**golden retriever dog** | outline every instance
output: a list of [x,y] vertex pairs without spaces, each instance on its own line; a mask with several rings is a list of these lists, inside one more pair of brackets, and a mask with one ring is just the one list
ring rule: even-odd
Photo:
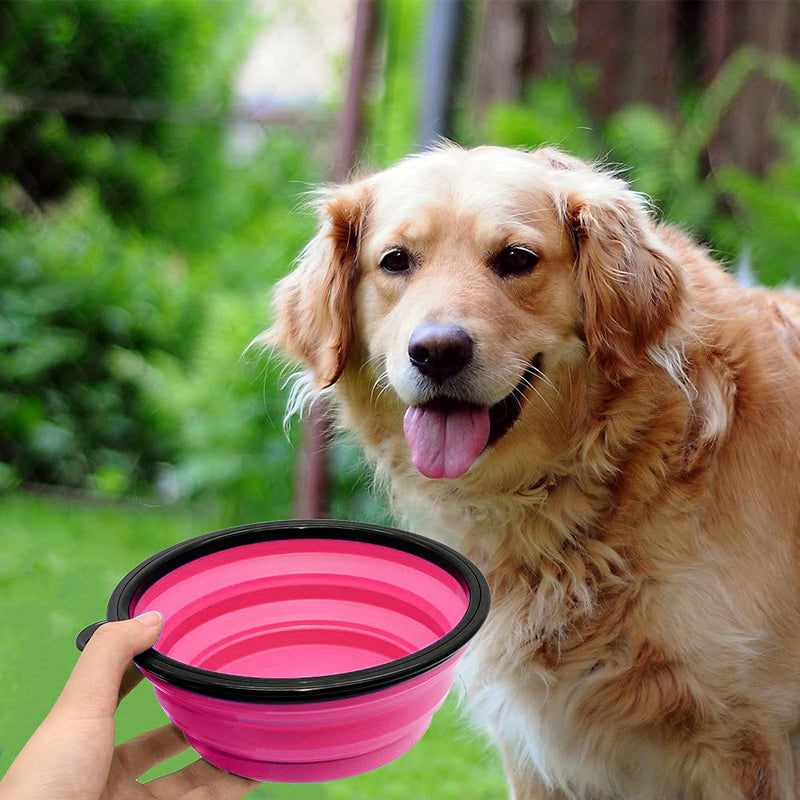
[[684,232],[655,220],[646,201],[617,176],[552,149],[525,152],[495,147],[442,146],[386,170],[319,193],[320,228],[292,272],[275,287],[275,323],[260,339],[279,347],[304,366],[300,396],[330,395],[342,425],[355,433],[403,525],[454,544],[483,569],[493,590],[491,615],[463,661],[467,703],[498,744],[515,800],[769,800],[800,797],[800,301],[792,295],[742,287]]

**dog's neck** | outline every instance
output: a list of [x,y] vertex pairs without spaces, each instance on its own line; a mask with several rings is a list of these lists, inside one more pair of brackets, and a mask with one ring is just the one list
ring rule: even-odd
[[[724,419],[701,371],[691,373],[698,390],[692,403],[666,371],[654,367],[626,385],[614,385],[589,368],[548,373],[555,388],[552,395],[534,399],[527,412],[517,422],[503,449],[485,455],[462,479],[428,480],[412,466],[402,431],[402,406],[388,402],[374,402],[374,396],[346,375],[337,390],[343,425],[357,434],[374,469],[378,486],[389,497],[395,517],[406,527],[450,544],[478,564],[491,584],[493,608],[486,635],[498,624],[515,640],[508,645],[530,654],[527,662],[545,670],[590,669],[580,659],[581,641],[595,635],[596,619],[617,615],[642,589],[632,576],[642,573],[642,564],[658,562],[658,540],[648,532],[648,517],[656,508],[662,520],[671,512],[678,518],[703,496],[703,482],[709,478],[705,465],[720,434],[703,421]],[[349,374],[366,381],[363,369]],[[369,397],[369,407],[358,405]]]
[[[681,467],[677,462],[690,410],[681,391],[662,372],[625,386],[613,386],[591,370],[570,369],[553,376],[554,394],[539,399],[542,414],[530,414],[517,422],[517,443],[507,442],[507,450],[488,455],[460,480],[430,480],[419,474],[410,461],[402,430],[402,406],[388,402],[374,403],[374,396],[345,376],[338,390],[344,427],[355,431],[375,471],[377,484],[389,498],[394,514],[405,526],[447,542],[475,561],[489,577],[495,598],[512,592],[521,581],[528,592],[533,585],[542,603],[540,618],[547,619],[546,609],[572,608],[576,614],[590,614],[599,592],[624,580],[630,555],[636,550],[637,527],[650,502],[655,502],[668,475]],[[660,448],[657,471],[652,471],[653,447]],[[356,380],[364,380],[364,371],[353,371]],[[363,398],[370,398],[370,408],[360,407]],[[604,533],[612,528],[616,533],[613,541]]]

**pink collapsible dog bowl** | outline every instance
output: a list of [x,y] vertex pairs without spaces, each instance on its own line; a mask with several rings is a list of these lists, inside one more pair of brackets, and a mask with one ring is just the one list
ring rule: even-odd
[[[107,610],[107,621],[126,619],[148,610],[159,610],[166,622],[156,646],[134,658],[139,669],[151,681],[161,707],[203,757],[227,771],[263,781],[306,782],[343,778],[376,768],[403,754],[420,739],[450,689],[459,657],[485,620],[489,607],[489,588],[478,568],[460,554],[441,544],[404,531],[356,523],[315,520],[253,524],[204,535],[169,548],[149,558],[126,575],[112,593]],[[77,637],[81,650],[96,624]]]

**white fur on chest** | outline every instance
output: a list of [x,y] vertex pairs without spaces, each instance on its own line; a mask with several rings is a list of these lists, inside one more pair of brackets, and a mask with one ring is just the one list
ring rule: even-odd
[[[712,787],[711,793],[687,794],[686,773],[667,753],[647,738],[634,736],[628,731],[615,736],[613,732],[593,730],[580,723],[574,711],[589,688],[578,681],[562,680],[555,674],[528,668],[520,662],[517,670],[494,673],[489,665],[497,655],[486,651],[487,644],[477,640],[461,662],[459,673],[470,718],[490,732],[500,746],[510,769],[526,772],[532,767],[547,786],[570,800],[610,800],[615,797],[630,800],[688,800],[696,796],[730,800],[733,796],[725,786]],[[530,800],[525,794],[518,800]]]

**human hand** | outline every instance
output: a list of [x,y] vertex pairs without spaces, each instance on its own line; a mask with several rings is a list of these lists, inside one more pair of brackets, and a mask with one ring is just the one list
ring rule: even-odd
[[157,612],[148,612],[134,619],[104,624],[94,633],[51,711],[27,743],[0,782],[0,800],[173,800],[237,800],[254,789],[257,783],[225,772],[201,759],[178,771],[146,783],[139,783],[136,779],[154,766],[186,749],[188,745],[181,732],[172,724],[153,730],[114,747],[114,714],[120,701],[142,678],[130,660],[156,642],[164,621]]

